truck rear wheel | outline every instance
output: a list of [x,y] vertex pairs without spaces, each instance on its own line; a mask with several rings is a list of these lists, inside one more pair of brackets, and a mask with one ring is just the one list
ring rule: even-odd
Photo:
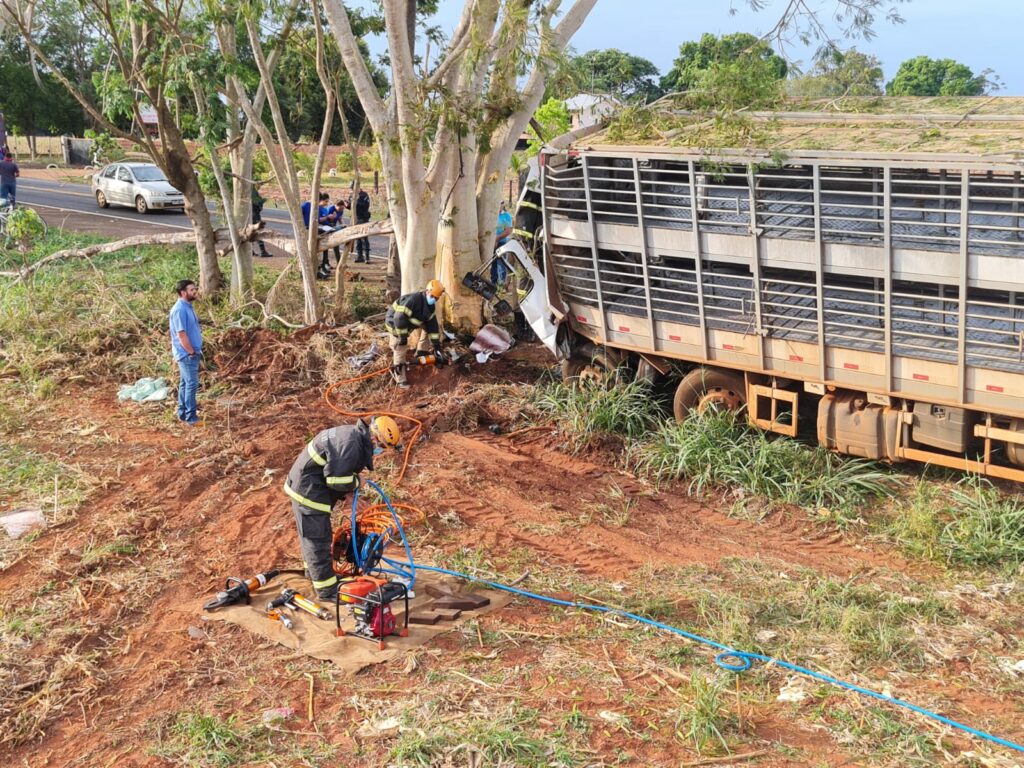
[[676,420],[682,422],[692,413],[702,413],[711,407],[736,413],[746,406],[746,390],[743,375],[707,368],[698,367],[684,376],[676,390],[673,406]]
[[577,382],[588,382],[596,384],[614,383],[617,377],[616,368],[602,352],[597,352],[586,358],[574,355],[561,362],[561,370],[563,381],[568,383]]

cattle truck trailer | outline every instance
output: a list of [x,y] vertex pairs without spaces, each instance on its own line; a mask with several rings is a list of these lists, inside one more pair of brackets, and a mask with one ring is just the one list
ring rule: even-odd
[[682,375],[674,400],[676,418],[711,405],[745,411],[753,426],[795,437],[799,424],[813,418],[819,443],[832,450],[869,459],[924,462],[1019,481],[1024,476],[1024,98],[871,99],[844,113],[810,110],[749,114],[731,128],[744,139],[719,148],[714,119],[684,111],[662,110],[647,132],[614,123],[559,137],[541,153],[542,259],[549,321],[557,324],[565,372],[595,375],[625,363],[642,376]]

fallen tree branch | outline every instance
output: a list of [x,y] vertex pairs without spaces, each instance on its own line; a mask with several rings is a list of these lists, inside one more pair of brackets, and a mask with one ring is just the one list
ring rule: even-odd
[[[83,258],[88,259],[94,256],[116,252],[129,248],[151,245],[185,245],[194,244],[196,240],[194,231],[169,233],[139,235],[108,243],[104,243],[85,247],[60,250],[16,271],[10,272],[0,272],[0,276],[15,277],[15,284],[23,281],[32,276],[38,270],[55,262],[75,258]],[[219,254],[226,244],[226,249],[230,250],[230,238],[227,229],[216,229],[215,236]],[[260,226],[249,226],[239,234],[247,242],[257,238]]]
[[[327,250],[364,237],[393,234],[393,227],[390,219],[385,219],[380,221],[355,225],[321,236],[317,241],[316,247],[320,251]],[[290,255],[295,256],[294,239],[285,235],[263,229],[257,238],[267,244],[275,245]]]
[[[168,245],[173,246],[195,244],[195,232],[176,232],[133,236],[122,240],[79,248],[64,249],[49,255],[16,271],[0,271],[0,277],[13,277],[15,285],[29,278],[38,270],[55,262],[75,258],[86,258],[115,252],[129,248],[151,245]],[[368,236],[392,234],[393,230],[390,218],[380,221],[348,227],[328,234],[317,241],[318,248],[325,250]],[[239,234],[241,241],[247,243],[259,240],[277,246],[290,255],[295,255],[294,239],[266,229],[263,222],[245,228]],[[215,235],[218,257],[230,252],[232,247],[228,229],[216,229]]]

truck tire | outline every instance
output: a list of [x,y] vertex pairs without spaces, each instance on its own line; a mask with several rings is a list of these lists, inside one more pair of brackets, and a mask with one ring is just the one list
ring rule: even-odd
[[589,358],[575,355],[562,361],[561,366],[562,380],[567,383],[589,382],[595,384],[614,384],[617,379],[617,369],[602,352],[594,352]]
[[682,423],[692,412],[703,413],[709,408],[718,408],[732,412],[740,412],[746,406],[746,390],[743,375],[709,368],[697,367],[684,376],[676,390],[673,406],[676,420]]

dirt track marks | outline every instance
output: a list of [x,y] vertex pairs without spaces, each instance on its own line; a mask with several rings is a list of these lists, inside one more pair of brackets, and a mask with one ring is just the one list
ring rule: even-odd
[[[424,465],[438,460],[438,480],[448,489],[443,503],[462,517],[472,532],[468,545],[482,541],[508,547],[522,544],[548,560],[571,565],[585,574],[607,578],[652,563],[674,567],[698,563],[716,567],[723,558],[764,557],[843,576],[867,568],[893,565],[892,559],[838,540],[834,530],[819,528],[797,513],[773,515],[759,523],[734,518],[679,493],[652,489],[628,474],[606,470],[581,458],[571,457],[536,441],[518,445],[512,440],[480,432],[471,436],[441,433],[420,456]],[[447,460],[435,458],[434,452],[444,452]]]

